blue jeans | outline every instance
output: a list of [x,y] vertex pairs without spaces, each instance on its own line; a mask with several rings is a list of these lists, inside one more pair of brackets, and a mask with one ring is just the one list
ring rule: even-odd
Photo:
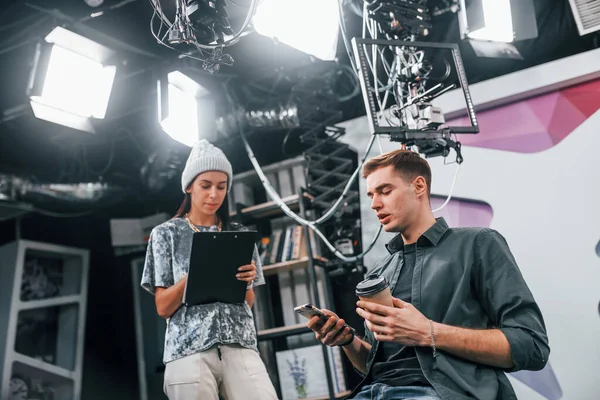
[[424,386],[416,386],[394,387],[379,383],[365,386],[353,399],[356,400],[441,400],[441,398],[432,387]]

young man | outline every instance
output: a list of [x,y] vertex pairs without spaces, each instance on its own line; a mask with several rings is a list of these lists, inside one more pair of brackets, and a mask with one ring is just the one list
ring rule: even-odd
[[496,231],[486,228],[449,228],[443,218],[435,219],[430,206],[431,172],[428,163],[417,154],[406,150],[397,150],[373,158],[364,165],[363,172],[372,206],[385,231],[400,233],[386,245],[389,255],[378,262],[370,272],[384,276],[390,284],[394,308],[361,301],[357,301],[357,313],[365,319],[366,335],[364,339],[352,336],[348,329],[342,330],[344,322],[330,311],[324,310],[331,318],[322,326],[316,316],[307,323],[320,341],[330,346],[341,346],[353,365],[365,378],[349,397],[357,400],[404,399],[428,399],[459,400],[463,399],[498,400],[517,399],[505,372],[522,370],[540,370],[546,365],[550,351],[544,322],[540,310],[523,278],[504,238]]

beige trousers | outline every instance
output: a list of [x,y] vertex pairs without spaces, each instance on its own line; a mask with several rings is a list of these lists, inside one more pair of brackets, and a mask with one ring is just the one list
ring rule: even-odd
[[166,364],[164,383],[164,392],[170,400],[219,400],[219,394],[225,400],[277,400],[277,395],[262,360],[256,351],[235,345],[226,345],[214,346],[208,350],[175,360]]

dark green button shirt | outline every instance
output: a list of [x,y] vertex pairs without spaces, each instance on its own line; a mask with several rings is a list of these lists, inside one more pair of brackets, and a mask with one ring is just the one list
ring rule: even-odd
[[[524,280],[506,241],[497,231],[487,228],[449,228],[444,219],[440,219],[417,240],[416,260],[412,284],[412,304],[428,318],[436,322],[453,326],[476,329],[498,328],[504,333],[510,345],[514,368],[505,370],[475,363],[439,350],[435,359],[431,348],[415,348],[420,365],[426,378],[444,400],[478,399],[483,400],[516,400],[516,395],[505,373],[521,370],[540,370],[546,365],[550,351],[545,325],[541,312]],[[386,245],[390,254],[375,265],[370,273],[378,273],[386,277],[393,291],[403,264],[403,241],[400,234]],[[360,386],[369,383],[371,368],[379,346],[370,331],[365,327],[366,339],[372,346],[367,362],[368,375],[350,397],[360,390]]]

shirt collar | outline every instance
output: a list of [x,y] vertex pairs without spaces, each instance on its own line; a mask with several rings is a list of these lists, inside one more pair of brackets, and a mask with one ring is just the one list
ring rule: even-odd
[[[449,228],[446,222],[442,216],[436,219],[435,224],[422,234],[417,241],[417,243],[422,242],[423,239],[427,240],[432,246],[437,246],[441,239]],[[404,243],[401,234],[398,234],[390,241],[385,245],[389,253],[392,254],[404,249]]]

